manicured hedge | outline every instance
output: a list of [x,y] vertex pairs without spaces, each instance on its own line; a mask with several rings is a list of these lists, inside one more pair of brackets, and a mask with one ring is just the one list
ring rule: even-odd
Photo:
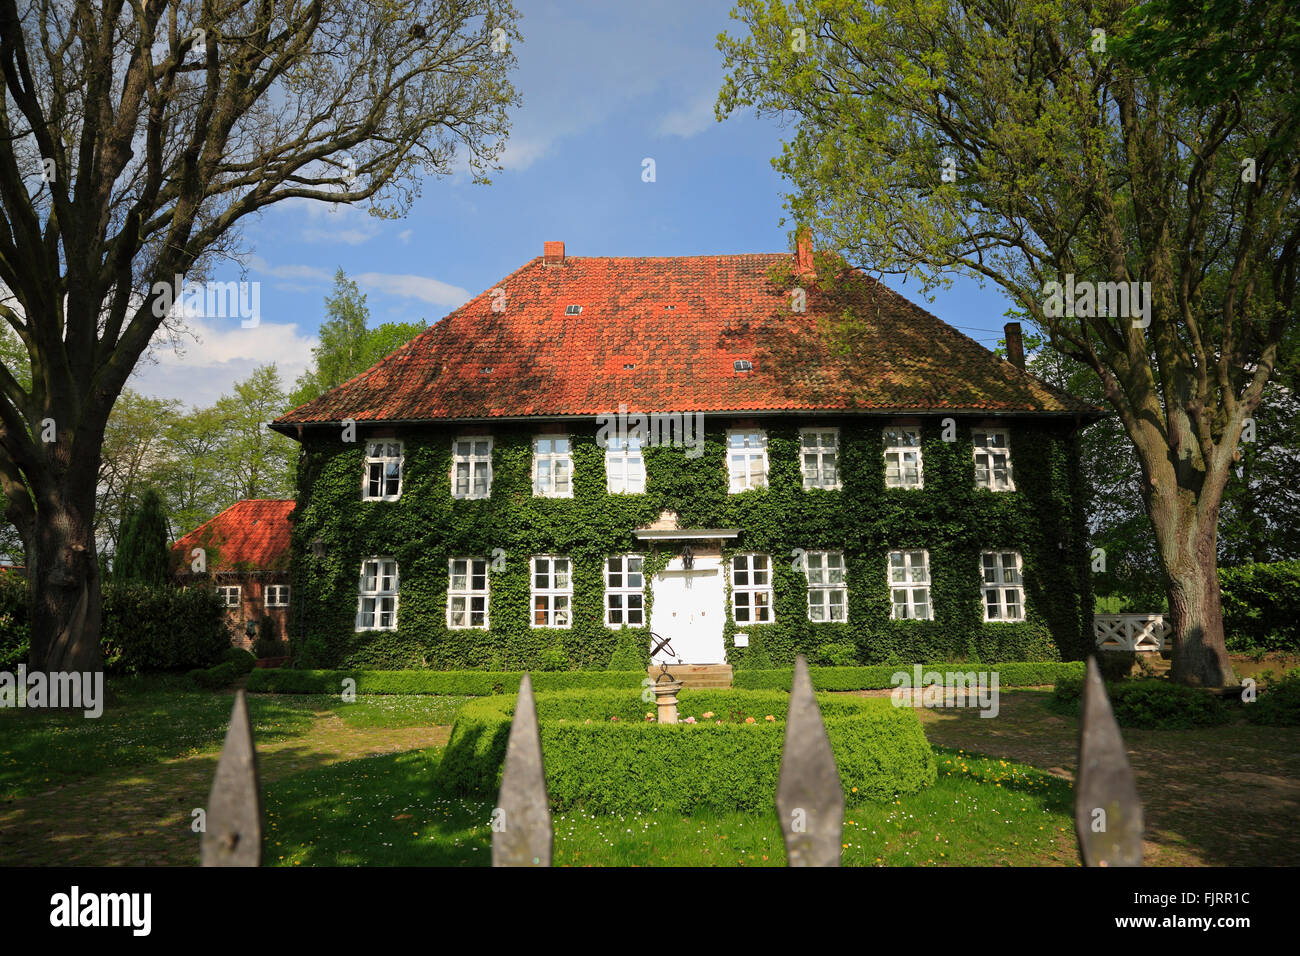
[[1254,649],[1300,651],[1300,560],[1252,564],[1220,569],[1221,592],[1225,634],[1229,651],[1245,651]]
[[[644,719],[653,708],[634,693],[605,690],[536,694],[548,793],[553,809],[583,808],[591,812],[614,813],[665,810],[689,814],[697,810],[772,812],[780,765],[789,695],[773,691],[687,690],[679,695],[681,717],[695,716],[699,723],[662,726]],[[879,699],[822,696],[819,701],[849,806],[921,790],[936,780],[936,762],[914,710]],[[437,772],[437,782],[448,792],[465,795],[496,796],[516,697],[502,694],[470,702],[461,709]],[[702,717],[706,711],[725,721],[721,726]]]
[[[1079,661],[1066,662],[1022,662],[987,664],[972,663],[939,663],[922,665],[924,671],[997,672],[1000,688],[1052,685],[1062,680],[1074,679],[1081,680],[1085,672],[1085,664]],[[901,671],[912,677],[914,665],[899,664],[858,667],[812,667],[810,673],[814,688],[820,691],[846,691],[890,688],[896,686],[893,676]],[[773,689],[788,690],[792,683],[793,669],[779,669],[735,672],[732,685],[739,689]]]
[[[251,672],[247,689],[251,692],[287,694],[338,694],[345,678],[354,678],[358,694],[392,694],[482,696],[517,692],[523,672],[453,671],[406,670],[402,671],[262,669]],[[645,671],[567,671],[535,673],[531,676],[536,690],[556,690],[590,688],[639,688],[646,675]]]
[[[1223,724],[1231,718],[1231,712],[1220,698],[1206,691],[1173,683],[1164,679],[1142,679],[1108,683],[1106,689],[1119,726],[1146,729],[1182,729]],[[1079,716],[1083,681],[1058,682],[1053,695],[1052,706],[1059,712],[1074,716]]]
[[[214,590],[200,588],[184,589],[108,583],[103,589],[101,645],[106,669],[114,674],[161,670],[181,670],[214,665],[230,646],[222,605]],[[0,575],[0,669],[9,669],[27,660],[29,611],[26,580],[8,573]]]

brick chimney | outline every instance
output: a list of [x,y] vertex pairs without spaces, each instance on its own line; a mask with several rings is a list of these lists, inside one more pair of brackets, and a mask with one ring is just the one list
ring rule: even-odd
[[563,241],[546,241],[544,244],[544,255],[543,257],[544,265],[551,266],[564,264],[565,258],[565,247]]
[[1023,371],[1025,367],[1025,359],[1022,332],[1020,324],[1016,322],[1011,322],[1006,324],[1004,328],[1006,347],[1008,360],[1019,369]]
[[806,226],[801,226],[796,231],[797,250],[796,255],[796,273],[800,276],[815,276],[813,252],[810,229]]

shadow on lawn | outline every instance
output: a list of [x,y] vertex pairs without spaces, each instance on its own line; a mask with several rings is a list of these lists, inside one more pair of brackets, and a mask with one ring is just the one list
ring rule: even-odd
[[264,803],[267,819],[263,865],[337,866],[342,865],[458,866],[491,865],[491,803],[480,799],[462,798],[440,792],[434,783],[439,753],[432,749],[364,757],[283,777],[267,784]]

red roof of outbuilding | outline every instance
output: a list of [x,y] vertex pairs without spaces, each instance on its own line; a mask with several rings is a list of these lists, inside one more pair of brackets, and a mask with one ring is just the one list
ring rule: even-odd
[[[292,434],[292,425],[355,420],[377,422],[598,415],[619,411],[724,412],[802,410],[912,411],[1095,414],[1096,408],[1047,386],[868,276],[846,268],[833,291],[819,290],[812,279],[792,280],[794,257],[790,253],[659,258],[569,257],[553,263],[538,257],[464,305],[367,371],[276,421],[278,429]],[[794,285],[806,287],[806,312],[792,309]],[[753,371],[737,372],[735,361],[752,362]]]
[[172,554],[184,570],[188,568],[192,549],[202,547],[208,550],[208,571],[288,570],[291,528],[289,517],[296,503],[292,500],[270,499],[248,499],[236,503],[181,538],[173,545]]

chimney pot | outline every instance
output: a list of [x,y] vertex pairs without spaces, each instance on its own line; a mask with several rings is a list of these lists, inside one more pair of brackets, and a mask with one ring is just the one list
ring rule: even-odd
[[799,276],[815,276],[812,241],[810,229],[806,226],[798,228],[796,232],[797,251],[796,256],[796,270]]
[[544,244],[544,264],[549,265],[556,265],[563,264],[565,260],[565,249],[564,242],[560,241],[546,241]]
[[1021,371],[1025,370],[1025,358],[1021,325],[1017,322],[1010,322],[1005,325],[1004,330],[1008,360]]

